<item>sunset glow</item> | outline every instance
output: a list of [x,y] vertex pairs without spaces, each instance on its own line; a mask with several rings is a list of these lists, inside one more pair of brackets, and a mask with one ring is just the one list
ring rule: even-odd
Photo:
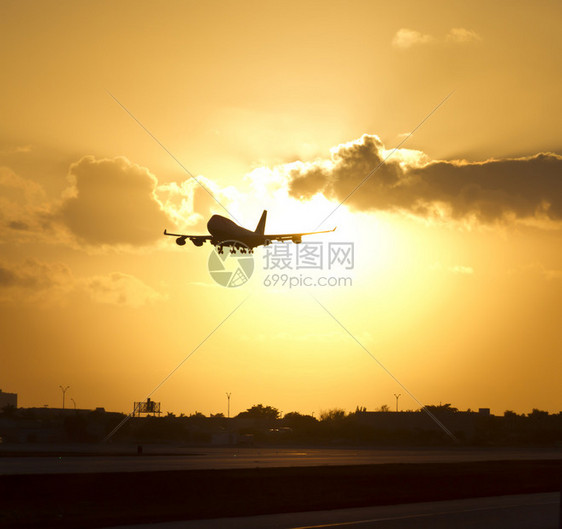
[[[261,402],[288,413],[391,405],[399,392],[404,410],[441,402],[463,409],[491,408],[493,413],[562,410],[560,383],[562,340],[562,143],[561,128],[560,2],[510,3],[507,24],[504,2],[336,2],[242,2],[3,2],[0,11],[3,75],[0,99],[0,389],[18,394],[20,407],[59,406],[61,383],[79,407],[128,412],[196,349],[194,353],[153,396],[166,412],[226,413],[226,392],[231,392],[233,415]],[[322,266],[298,266],[296,254],[305,246],[287,243],[287,267],[267,267],[274,246],[255,249],[255,274],[240,288],[225,288],[215,283],[207,270],[211,244],[178,246],[163,230],[205,235],[209,216],[220,214],[253,231],[264,209],[268,211],[266,234],[338,229],[302,240],[321,244]],[[353,262],[330,263],[330,243],[353,247]],[[320,278],[343,278],[338,286],[304,286],[306,276],[316,285]],[[273,273],[294,279],[267,286]]]

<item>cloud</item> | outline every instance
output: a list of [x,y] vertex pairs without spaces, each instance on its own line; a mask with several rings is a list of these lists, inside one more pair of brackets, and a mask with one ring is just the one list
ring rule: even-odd
[[4,242],[28,238],[32,231],[38,232],[43,229],[43,220],[45,196],[43,188],[35,182],[20,176],[8,167],[0,167],[0,239]]
[[462,28],[452,28],[449,32],[445,38],[447,41],[457,43],[464,43],[477,42],[483,40],[475,31]]
[[474,270],[472,267],[464,265],[457,265],[445,267],[439,262],[434,262],[429,268],[430,270],[440,272],[445,271],[449,273],[467,276],[474,275]]
[[[405,154],[398,151],[383,163],[388,154],[378,136],[366,135],[359,139],[333,148],[329,159],[286,166],[290,195],[304,201],[319,193],[338,202],[348,199],[345,204],[357,210],[403,212],[426,218],[444,218],[475,221],[488,224],[512,220],[531,219],[562,221],[562,156],[549,153],[540,153],[532,156],[470,163],[461,160],[443,161],[429,161],[428,157],[419,151],[409,151]],[[378,168],[369,178],[364,180],[377,166]]]
[[162,295],[147,285],[137,278],[133,276],[117,272],[102,276],[96,276],[82,282],[84,288],[93,300],[100,303],[137,308],[152,302],[164,299]]
[[206,224],[211,215],[217,212],[222,215],[229,215],[225,208],[231,209],[233,203],[238,201],[240,197],[239,191],[231,187],[219,188],[213,181],[199,175],[196,182],[193,178],[180,182],[175,182],[159,185],[156,189],[156,195],[167,217],[181,230],[205,230]]
[[226,214],[220,203],[230,209],[240,200],[240,193],[232,187],[221,188],[212,181],[202,176],[197,177],[198,183],[192,178],[182,181],[158,185],[157,179],[149,170],[121,157],[110,159],[97,159],[92,156],[85,156],[70,166],[68,173],[69,186],[58,198],[48,198],[42,187],[34,181],[21,177],[9,167],[0,167],[0,241],[4,243],[44,243],[77,246],[88,249],[116,246],[122,248],[142,247],[160,240],[164,229],[195,230],[204,233],[207,220],[214,213]]
[[3,157],[16,154],[22,154],[28,153],[32,151],[32,147],[29,143],[25,145],[8,146],[0,149],[0,156],[4,156]]
[[61,262],[47,263],[33,259],[28,259],[16,265],[5,262],[0,262],[0,302],[19,302],[47,305],[59,305],[73,289],[75,280],[68,266]]
[[67,285],[73,281],[72,275],[69,268],[64,263],[46,263],[33,259],[28,259],[22,263],[16,266],[0,262],[0,288],[4,289],[13,288],[17,288],[35,290],[44,290],[55,287],[59,287]]
[[431,35],[423,34],[418,31],[406,28],[403,28],[398,30],[394,37],[393,36],[392,45],[395,47],[403,49],[411,48],[413,46],[426,44],[433,41],[435,39]]
[[555,221],[562,221],[562,157],[554,154],[541,153],[532,156],[512,159],[489,160],[484,162],[442,161],[432,162],[421,168],[414,169],[409,173],[410,181],[409,190],[411,197],[416,203],[410,202],[412,209],[420,208],[421,211],[436,205],[444,205],[451,218],[462,219],[473,218],[481,222],[488,223],[512,219],[547,219]]
[[464,28],[453,28],[442,38],[435,37],[429,34],[423,34],[416,30],[406,28],[402,28],[397,31],[392,40],[392,44],[395,48],[402,49],[408,49],[414,47],[432,43],[441,44],[447,43],[460,44],[474,43],[482,40],[479,34],[472,30]]
[[196,191],[195,186],[199,185],[193,180],[187,180],[179,183],[172,182],[158,186],[156,191],[158,199],[162,204],[162,206],[167,215],[177,226],[182,227],[196,224],[201,221],[201,215],[194,211],[194,198]]
[[0,167],[0,188],[3,198],[8,198],[11,200],[23,198],[28,201],[32,201],[38,197],[42,197],[44,193],[42,187],[38,184],[30,180],[23,178],[7,167]]
[[129,245],[136,246],[149,244],[157,240],[166,226],[172,224],[156,194],[157,179],[149,170],[133,163],[123,157],[111,159],[97,159],[92,156],[86,156],[70,167],[69,175],[72,185],[67,191],[56,216],[80,242],[92,245]]
[[549,281],[558,281],[562,279],[562,269],[554,269],[545,267],[544,265],[538,262],[535,262],[530,264],[516,268],[512,268],[507,272],[511,275],[524,275],[532,277],[541,277]]
[[27,258],[23,263],[16,264],[4,262],[0,262],[0,301],[40,303],[51,306],[65,304],[71,299],[72,294],[85,294],[96,303],[109,304],[137,308],[166,298],[161,294],[134,276],[118,272],[86,278],[76,278],[66,264],[59,262],[49,263]]

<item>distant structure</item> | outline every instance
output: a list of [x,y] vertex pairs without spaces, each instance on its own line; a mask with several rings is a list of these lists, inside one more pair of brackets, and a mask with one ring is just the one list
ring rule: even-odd
[[17,409],[17,393],[7,393],[0,390],[0,409],[1,409],[8,406],[12,406]]
[[139,402],[134,402],[133,416],[139,416],[142,414],[152,414],[160,416],[161,410],[161,403],[153,401],[149,398],[145,401]]

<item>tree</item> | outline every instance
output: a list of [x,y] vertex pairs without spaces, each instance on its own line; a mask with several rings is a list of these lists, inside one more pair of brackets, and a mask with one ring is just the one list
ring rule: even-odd
[[447,413],[455,413],[459,411],[458,408],[454,407],[449,403],[444,404],[436,405],[431,405],[425,406],[426,409],[432,412]]
[[275,420],[279,418],[280,414],[279,409],[269,406],[264,406],[261,404],[257,404],[259,405],[255,405],[243,412],[239,413],[237,417],[252,418],[260,420]]
[[311,415],[306,415],[296,412],[289,412],[283,416],[283,426],[287,427],[291,429],[291,438],[301,441],[309,441],[314,438],[318,431],[318,427],[319,423],[317,419]]
[[321,421],[339,421],[345,418],[345,410],[336,408],[331,410],[321,411],[320,416]]
[[285,414],[283,418],[283,423],[289,427],[296,429],[309,427],[317,424],[317,419],[310,415],[304,415],[300,413],[296,412],[290,412]]
[[536,408],[535,407],[529,415],[528,413],[528,417],[532,419],[539,420],[547,418],[550,414],[546,411],[540,410]]

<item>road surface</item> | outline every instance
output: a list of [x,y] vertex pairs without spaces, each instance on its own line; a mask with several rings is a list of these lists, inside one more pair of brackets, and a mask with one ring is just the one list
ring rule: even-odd
[[0,452],[0,475],[29,474],[83,473],[218,469],[363,465],[398,463],[446,463],[480,461],[562,459],[562,451],[553,449],[546,450],[534,449],[469,449],[464,448],[434,449],[300,449],[278,448],[186,448],[182,449],[145,445],[142,456],[137,455],[136,447],[95,446],[83,447],[73,446],[74,451],[81,450],[81,455],[73,455],[68,447],[51,448],[53,454],[36,457],[23,450],[16,455],[5,447]]
[[451,529],[471,529],[475,528],[498,529],[557,529],[559,525],[560,493],[555,493],[506,496],[449,501],[327,511],[284,514],[239,518],[226,518],[214,520],[202,520],[123,526],[115,526],[107,529],[359,529]]

